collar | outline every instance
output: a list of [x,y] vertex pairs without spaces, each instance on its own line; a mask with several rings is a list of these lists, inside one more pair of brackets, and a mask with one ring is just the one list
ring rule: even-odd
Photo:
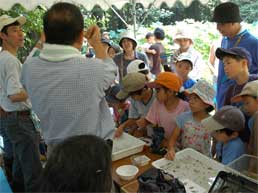
[[58,62],[67,60],[71,58],[78,57],[83,57],[79,51],[79,50],[72,46],[65,45],[49,44],[45,43],[43,48],[39,56],[40,58],[53,62]]

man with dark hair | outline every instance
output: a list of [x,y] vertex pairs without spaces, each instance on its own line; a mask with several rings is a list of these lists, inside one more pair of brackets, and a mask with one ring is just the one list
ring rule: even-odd
[[[42,168],[40,163],[38,145],[39,145],[38,136],[30,116],[31,105],[26,92],[20,82],[21,66],[20,62],[16,57],[18,49],[24,45],[24,35],[21,27],[26,21],[25,17],[22,16],[13,18],[7,15],[2,15],[0,18],[0,36],[2,43],[3,49],[0,54],[0,122],[1,134],[3,135],[5,143],[5,149],[8,157],[14,156],[13,166],[12,185],[13,191],[21,192],[25,190],[27,192],[35,191],[35,187],[38,177],[39,172],[40,174]],[[13,148],[13,152],[8,152],[11,148],[10,144]],[[9,138],[12,144],[7,143]]]
[[[250,62],[249,71],[250,74],[258,74],[258,39],[251,34],[245,29],[241,26],[240,22],[242,21],[238,5],[231,2],[227,2],[219,5],[215,8],[212,21],[217,23],[217,28],[220,33],[224,36],[221,43],[221,48],[228,49],[234,47],[242,47],[249,51],[251,55],[252,62]],[[219,63],[219,68],[217,86],[217,97],[216,95],[217,103],[217,108],[220,109],[223,105],[225,93],[229,87],[234,82],[228,78],[225,73],[223,66],[223,62],[221,59]]]
[[[151,64],[152,63],[151,73],[155,75],[158,75],[161,71],[161,67],[162,63],[163,65],[165,64],[165,60],[160,57],[165,54],[165,49],[163,45],[162,44],[162,39],[163,41],[165,37],[165,33],[164,30],[160,28],[156,28],[154,31],[155,40],[155,44],[152,45],[149,49],[149,50],[153,50],[156,52],[154,52],[155,54],[152,53],[150,57],[148,58],[152,58]],[[150,55],[150,53],[147,54]]]
[[[28,60],[23,66],[22,79],[26,89],[32,101],[33,108],[41,121],[43,136],[48,146],[48,154],[51,153],[51,149],[66,138],[73,136],[87,134],[92,134],[104,138],[112,137],[115,126],[107,104],[105,100],[105,92],[114,81],[116,72],[116,67],[112,60],[109,58],[101,40],[100,30],[96,25],[83,32],[83,17],[78,7],[69,3],[60,2],[52,6],[46,13],[44,17],[44,29],[46,40],[39,57],[34,57]],[[80,51],[83,41],[84,35],[94,49],[97,59],[88,59],[80,55]]]

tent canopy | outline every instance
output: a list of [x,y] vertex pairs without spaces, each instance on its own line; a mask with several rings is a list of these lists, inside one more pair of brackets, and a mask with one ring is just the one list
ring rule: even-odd
[[[95,5],[99,5],[102,9],[106,10],[111,7],[109,6],[111,5],[115,5],[118,9],[122,8],[125,4],[129,2],[140,3],[146,8],[151,4],[153,3],[154,5],[159,7],[164,1],[168,6],[172,7],[176,1],[177,0],[74,0],[70,1],[66,0],[61,0],[64,2],[74,2],[75,4],[79,4],[84,6],[87,10],[91,10]],[[1,9],[8,10],[15,4],[18,3],[20,4],[28,10],[32,10],[38,6],[39,5],[49,7],[53,4],[57,2],[60,2],[60,0],[1,0],[1,6],[0,4]],[[180,0],[184,6],[189,6],[193,0]],[[200,2],[204,4],[208,2],[208,0],[199,0]]]

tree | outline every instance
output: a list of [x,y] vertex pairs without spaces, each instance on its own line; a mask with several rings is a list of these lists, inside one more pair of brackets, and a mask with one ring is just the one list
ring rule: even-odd
[[233,0],[231,1],[239,5],[240,11],[242,18],[245,22],[250,23],[258,22],[258,10],[257,12],[258,5],[258,1],[256,0]]

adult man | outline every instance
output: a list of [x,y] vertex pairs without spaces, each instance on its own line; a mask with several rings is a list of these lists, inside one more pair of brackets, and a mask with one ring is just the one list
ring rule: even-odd
[[0,125],[1,129],[11,141],[13,148],[14,159],[13,166],[13,191],[21,192],[22,191],[30,192],[35,191],[35,187],[40,172],[42,168],[39,158],[38,142],[38,135],[32,122],[30,115],[31,104],[29,100],[26,92],[23,88],[20,82],[21,67],[21,63],[16,57],[18,48],[22,47],[24,44],[24,35],[21,27],[25,22],[26,20],[24,16],[13,18],[3,14],[0,18],[0,36],[3,49],[0,54]]
[[[242,21],[240,14],[238,5],[230,2],[226,2],[219,5],[215,8],[213,18],[212,20],[217,23],[217,28],[220,33],[224,36],[221,43],[221,47],[226,49],[234,47],[243,47],[249,51],[252,57],[252,62],[250,62],[249,70],[250,74],[258,74],[258,39],[252,35],[245,29],[241,26],[240,22]],[[225,74],[224,69],[223,63],[220,59],[219,68],[217,86],[217,97],[216,95],[217,103],[217,107],[218,109],[222,107],[224,101],[224,97],[225,93],[228,88],[232,83]]]
[[112,137],[115,126],[111,115],[104,97],[105,91],[115,79],[116,67],[112,60],[108,58],[107,53],[101,41],[99,28],[96,26],[90,28],[85,34],[85,36],[94,49],[98,59],[87,59],[81,56],[80,51],[83,41],[84,34],[83,29],[83,17],[78,7],[69,3],[57,3],[48,10],[43,18],[44,30],[46,41],[40,54],[39,57],[33,57],[24,64],[22,75],[25,87],[32,101],[33,108],[41,120],[43,136],[48,146],[48,153],[51,153],[51,149],[66,138],[71,136],[87,134],[92,134],[104,138]]

